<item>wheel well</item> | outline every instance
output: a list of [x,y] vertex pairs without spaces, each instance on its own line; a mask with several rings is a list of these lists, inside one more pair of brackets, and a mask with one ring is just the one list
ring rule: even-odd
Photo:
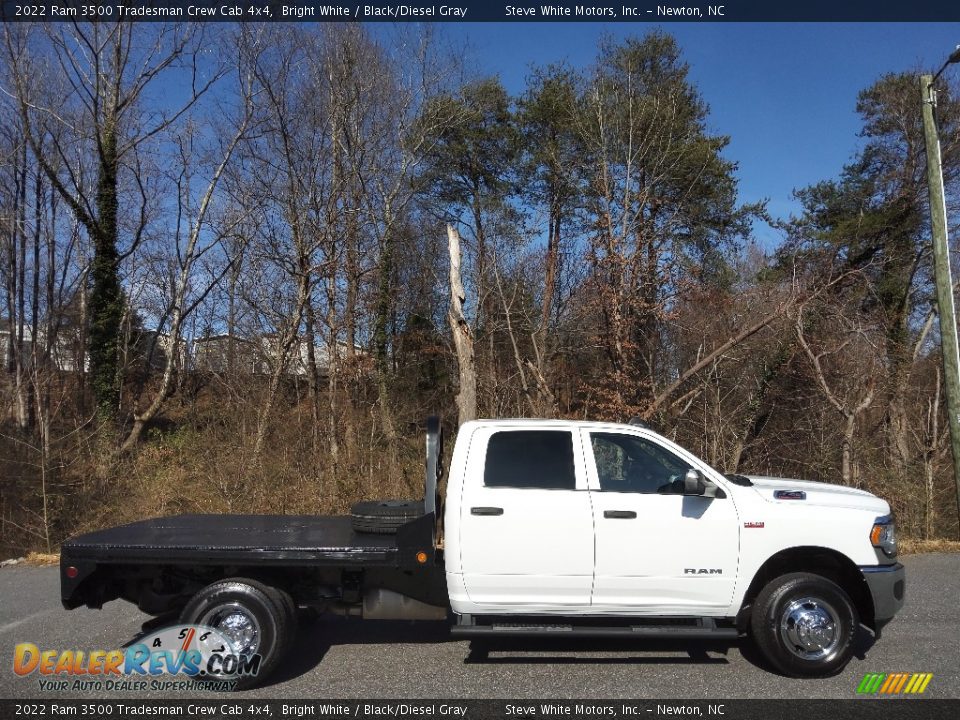
[[775,578],[785,574],[800,572],[812,573],[830,579],[842,588],[850,597],[860,617],[861,622],[869,627],[874,629],[874,608],[869,589],[859,569],[848,557],[837,551],[827,548],[812,546],[805,546],[781,550],[766,560],[756,573],[747,590],[740,611],[737,616],[737,627],[744,631],[749,621],[749,612],[755,599],[766,584]]

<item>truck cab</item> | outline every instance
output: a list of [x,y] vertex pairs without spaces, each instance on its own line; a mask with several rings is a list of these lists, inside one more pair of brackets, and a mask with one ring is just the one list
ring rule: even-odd
[[[677,444],[641,425],[547,420],[483,420],[461,426],[448,475],[445,517],[445,569],[451,608],[477,633],[484,631],[485,617],[526,615],[578,619],[603,617],[670,621],[689,620],[693,629],[749,631],[754,614],[765,612],[769,616],[757,626],[777,625],[775,634],[758,627],[778,668],[792,674],[820,674],[834,670],[848,659],[846,648],[859,621],[878,632],[904,603],[903,567],[896,562],[896,545],[888,503],[863,490],[815,482],[721,474]],[[786,577],[800,590],[786,591]]]

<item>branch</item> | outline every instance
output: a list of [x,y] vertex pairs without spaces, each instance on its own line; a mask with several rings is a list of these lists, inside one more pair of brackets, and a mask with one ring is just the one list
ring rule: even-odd
[[662,406],[664,402],[686,382],[729,350],[758,332],[783,315],[796,300],[792,297],[780,304],[776,309],[728,340],[706,355],[686,370],[672,383],[654,398],[646,410],[640,415],[644,419],[649,419]]
[[816,379],[818,383],[823,391],[825,396],[834,408],[845,417],[850,418],[850,413],[839,401],[828,385],[820,361],[821,356],[815,355],[807,342],[803,333],[802,324],[803,306],[798,309],[795,325],[795,330],[798,341],[810,360],[815,372]]

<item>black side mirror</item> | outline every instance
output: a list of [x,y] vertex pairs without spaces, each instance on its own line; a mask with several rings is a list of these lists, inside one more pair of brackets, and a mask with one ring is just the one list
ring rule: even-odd
[[683,483],[683,495],[699,496],[703,495],[706,488],[706,484],[698,470],[690,468],[685,475]]

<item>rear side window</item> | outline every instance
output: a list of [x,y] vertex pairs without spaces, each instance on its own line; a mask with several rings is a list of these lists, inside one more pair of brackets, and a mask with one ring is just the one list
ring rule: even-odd
[[500,487],[574,490],[576,485],[571,432],[563,431],[511,431],[494,433],[489,439],[485,461],[484,484],[488,487]]

